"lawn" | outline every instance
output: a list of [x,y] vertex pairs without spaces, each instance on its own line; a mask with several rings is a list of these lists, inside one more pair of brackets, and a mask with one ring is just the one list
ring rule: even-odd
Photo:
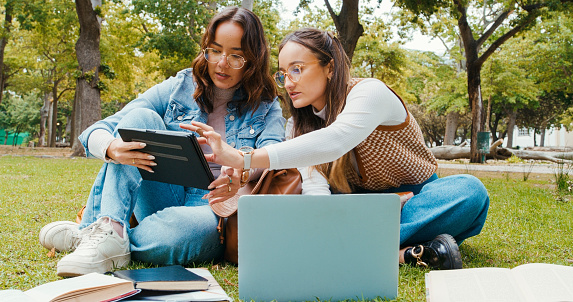
[[[47,252],[38,242],[38,234],[41,227],[50,222],[60,220],[73,220],[78,210],[86,200],[93,181],[101,165],[101,161],[82,158],[52,158],[9,156],[0,156],[0,289],[17,289],[26,290],[46,282],[58,280],[55,271],[57,262],[64,254],[48,257]],[[493,266],[511,268],[525,263],[540,262],[573,266],[573,221],[573,204],[568,197],[556,193],[554,176],[546,174],[530,174],[524,182],[524,173],[494,173],[472,172],[483,181],[489,192],[491,200],[487,222],[481,234],[465,241],[460,247],[464,268]],[[428,270],[407,266],[400,266],[399,298],[394,301],[425,301],[424,275]],[[207,266],[218,281],[232,298],[238,299],[237,272],[236,266],[224,263],[198,263],[190,266]],[[443,177],[456,171],[439,169],[439,175]],[[129,268],[148,267],[141,263],[132,263]]]

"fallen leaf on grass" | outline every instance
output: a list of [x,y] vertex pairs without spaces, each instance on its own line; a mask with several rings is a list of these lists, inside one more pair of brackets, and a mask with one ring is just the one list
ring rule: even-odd
[[56,253],[55,248],[56,247],[52,248],[47,254],[47,257],[52,258],[54,258]]
[[236,287],[237,287],[237,284],[231,282],[227,279],[224,279],[224,282],[229,285]]

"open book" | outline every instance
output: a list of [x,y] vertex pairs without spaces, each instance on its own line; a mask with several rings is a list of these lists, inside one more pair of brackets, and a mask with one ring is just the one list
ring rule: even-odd
[[118,301],[136,294],[141,290],[135,289],[132,282],[115,277],[96,273],[92,273],[85,275],[56,281],[40,285],[24,292],[19,290],[6,290],[0,291],[0,301],[5,302],[59,302],[72,301],[93,302],[104,301],[109,302],[114,301]]
[[426,296],[428,302],[467,302],[498,301],[533,302],[554,301],[573,301],[573,267],[558,265],[538,263],[531,263],[518,266],[512,269],[490,267],[443,271],[432,271],[426,274]]

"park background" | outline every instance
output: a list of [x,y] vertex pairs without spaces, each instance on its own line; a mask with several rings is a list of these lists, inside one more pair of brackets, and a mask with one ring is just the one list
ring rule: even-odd
[[1,0],[0,57],[0,144],[21,144],[33,146],[71,146],[77,156],[83,152],[76,136],[90,124],[119,110],[140,93],[187,67],[200,51],[198,44],[205,26],[216,10],[228,5],[250,5],[262,20],[272,52],[272,73],[276,71],[277,46],[288,31],[303,27],[317,27],[335,32],[342,41],[353,65],[353,77],[377,77],[395,90],[407,103],[409,109],[421,125],[428,146],[471,144],[472,162],[479,162],[476,152],[478,132],[491,132],[491,142],[504,137],[504,147],[517,148],[537,146],[573,146],[572,127],[573,26],[570,0],[512,1],[411,1],[407,0],[285,1],[268,0],[250,1],[105,0],[79,1],[49,0]]
[[[43,225],[56,220],[73,220],[78,209],[83,205],[101,162],[71,156],[74,139],[86,124],[114,113],[145,90],[188,66],[199,51],[198,41],[204,27],[216,10],[228,5],[242,5],[244,1],[178,1],[124,0],[106,1],[87,10],[99,29],[96,66],[85,68],[76,49],[80,36],[80,21],[76,5],[90,0],[1,0],[0,76],[0,129],[4,130],[1,144],[17,143],[35,148],[0,148],[0,167],[0,289],[15,288],[26,289],[57,279],[54,267],[63,254],[49,255],[38,243],[38,232]],[[381,2],[391,9],[380,10],[378,1],[297,1],[295,8],[280,1],[254,1],[252,10],[262,19],[272,51],[272,72],[276,72],[278,43],[292,29],[308,26],[331,30],[341,38],[354,36],[356,44],[352,51],[353,76],[379,78],[400,94],[420,124],[428,146],[459,145],[472,140],[472,135],[482,131],[491,132],[491,141],[505,137],[504,147],[546,146],[544,132],[572,128],[573,17],[570,1],[409,1]],[[540,262],[573,265],[572,217],[570,165],[532,162],[512,158],[505,163],[520,164],[518,171],[485,173],[473,171],[469,161],[460,161],[458,170],[438,170],[439,177],[459,172],[474,174],[484,182],[491,196],[490,213],[482,234],[466,241],[461,247],[465,268],[490,266],[511,267],[530,262]],[[424,270],[408,266],[401,266],[399,301],[424,301]],[[231,296],[237,298],[237,267],[224,263],[194,264],[208,267]],[[444,45],[440,51],[432,47],[417,49],[409,45],[422,34]],[[525,144],[517,143],[512,132],[521,129],[538,134]],[[358,36],[344,30],[344,23],[356,21],[364,31]],[[553,174],[536,174],[534,168],[540,164],[552,166]],[[478,99],[475,88],[476,66],[479,72]],[[92,101],[80,88],[98,96]],[[133,263],[130,268],[145,267],[140,263]]]

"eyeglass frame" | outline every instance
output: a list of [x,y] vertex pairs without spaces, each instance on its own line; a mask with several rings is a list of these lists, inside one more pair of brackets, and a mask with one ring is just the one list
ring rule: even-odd
[[[229,55],[223,54],[221,51],[220,56],[221,56],[220,59],[215,62],[212,62],[207,59],[206,51],[209,49],[216,51],[219,51],[211,47],[205,47],[202,52],[205,59],[208,63],[216,64],[220,62],[223,58],[223,57],[227,58],[227,65],[229,68],[236,69],[242,69],[245,65],[247,62],[247,61],[243,56],[236,54],[231,54]],[[242,59],[243,64],[239,67],[238,68],[232,67],[229,63],[228,58],[229,56],[233,56]]]
[[[302,63],[297,63],[290,66],[286,69],[286,73],[280,70],[276,72],[273,76],[275,82],[279,88],[283,88],[285,87],[284,83],[282,86],[277,80],[277,75],[283,74],[281,75],[288,77],[292,82],[297,83],[302,75],[302,71],[303,71],[301,67],[303,67],[306,65],[308,65],[321,62],[320,60],[316,60],[314,61]],[[298,80],[294,80],[291,76],[289,69],[290,69],[297,66],[301,69],[301,73]]]

